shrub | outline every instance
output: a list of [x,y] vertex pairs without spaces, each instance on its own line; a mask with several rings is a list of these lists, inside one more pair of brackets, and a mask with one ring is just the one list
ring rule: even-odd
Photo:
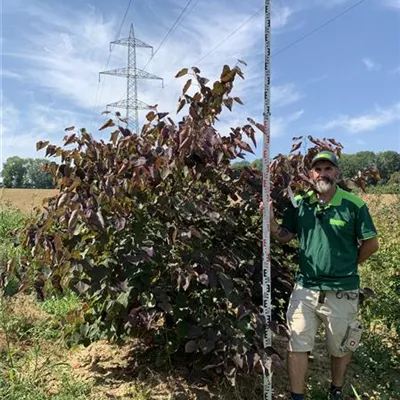
[[372,186],[368,187],[368,191],[367,192],[371,194],[395,194],[399,195],[400,193],[400,184],[396,183],[392,183],[394,184],[389,184],[377,186]]
[[[49,200],[45,212],[24,229],[23,243],[31,250],[32,258],[15,267],[24,277],[24,286],[53,287],[62,291],[68,288],[79,292],[86,300],[81,310],[70,312],[69,321],[75,320],[78,329],[72,337],[86,344],[105,335],[111,340],[126,335],[140,336],[158,350],[158,362],[174,363],[184,355],[191,366],[225,374],[232,382],[237,369],[251,371],[263,355],[262,343],[263,331],[261,283],[262,229],[258,207],[261,199],[262,173],[250,166],[235,172],[230,162],[253,150],[243,137],[248,137],[256,146],[255,129],[264,130],[264,126],[249,119],[249,124],[235,128],[225,137],[213,127],[224,105],[231,111],[234,102],[241,103],[240,98],[230,96],[235,78],[243,75],[240,68],[224,66],[220,79],[210,85],[195,66],[191,71],[192,78],[185,83],[178,110],[188,106],[188,114],[177,124],[165,113],[150,111],[140,135],[120,126],[112,132],[110,142],[97,141],[83,129],[64,137],[65,145],[75,146],[71,151],[42,141],[37,144],[38,149],[46,148],[46,156],[61,157],[61,162],[47,165],[57,181],[59,195]],[[308,139],[314,144],[304,156],[296,152],[302,146],[301,137],[296,139],[289,157],[277,156],[271,164],[272,193],[279,215],[288,204],[287,189],[289,184],[297,193],[310,189],[307,173],[312,158],[319,149],[330,149],[340,154],[341,146],[332,139],[324,140]],[[291,260],[296,248],[289,246],[273,246],[271,254],[271,273],[274,304],[272,329],[280,333],[281,314],[292,287]],[[100,129],[112,128],[122,120],[117,112]],[[199,90],[189,96],[189,87],[197,85]],[[177,78],[189,74],[186,68],[177,73]]]

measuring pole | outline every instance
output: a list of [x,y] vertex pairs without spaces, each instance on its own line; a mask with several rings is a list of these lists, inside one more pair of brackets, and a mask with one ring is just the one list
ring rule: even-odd
[[[264,349],[272,346],[272,336],[270,328],[271,316],[271,275],[270,252],[270,151],[270,93],[271,71],[270,66],[271,62],[271,0],[265,0],[265,71],[264,94],[264,121],[263,160],[263,202],[264,206],[263,213],[263,263],[262,270],[263,313],[265,318],[264,343]],[[265,360],[263,371],[264,400],[272,400],[272,394],[271,360]]]

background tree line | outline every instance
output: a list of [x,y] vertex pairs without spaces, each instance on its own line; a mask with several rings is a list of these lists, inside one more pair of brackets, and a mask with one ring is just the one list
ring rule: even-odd
[[[361,151],[354,154],[342,154],[340,161],[340,166],[343,179],[349,179],[355,176],[358,171],[373,167],[376,167],[379,171],[381,177],[381,181],[371,183],[378,186],[383,185],[400,185],[400,153],[393,151],[387,151],[375,153],[372,151]],[[262,159],[256,159],[252,162],[242,161],[233,164],[234,168],[239,170],[244,168],[246,166],[250,165],[262,171]]]
[[[361,151],[354,154],[341,154],[340,163],[343,179],[349,179],[355,175],[358,171],[366,168],[375,167],[380,171],[381,181],[371,183],[378,186],[385,185],[400,185],[400,153],[393,151],[387,151],[376,153],[372,151]],[[22,158],[15,156],[7,159],[2,172],[3,186],[7,188],[32,188],[43,189],[54,188],[52,178],[50,174],[41,170],[41,166],[49,161],[42,159]],[[262,159],[257,159],[252,162],[246,161],[234,162],[233,167],[238,170],[250,165],[262,171]]]
[[50,173],[42,171],[42,166],[50,162],[44,159],[22,158],[15,156],[7,159],[3,166],[3,169],[1,173],[3,179],[2,186],[8,188],[25,188],[48,189],[54,188],[53,179]]

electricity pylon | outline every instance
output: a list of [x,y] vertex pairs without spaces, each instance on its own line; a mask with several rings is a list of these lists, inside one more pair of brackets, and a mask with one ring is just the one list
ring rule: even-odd
[[133,24],[131,24],[129,37],[127,38],[120,39],[110,43],[110,51],[113,44],[114,45],[128,46],[128,64],[126,68],[120,68],[112,70],[100,72],[100,74],[107,74],[127,78],[127,86],[126,99],[113,103],[107,105],[107,107],[123,108],[126,109],[127,127],[134,130],[139,134],[139,117],[138,110],[143,110],[150,109],[152,107],[138,99],[138,79],[154,79],[163,80],[162,78],[137,68],[137,62],[136,49],[139,47],[151,49],[152,57],[153,55],[153,47],[136,38],[134,32]]

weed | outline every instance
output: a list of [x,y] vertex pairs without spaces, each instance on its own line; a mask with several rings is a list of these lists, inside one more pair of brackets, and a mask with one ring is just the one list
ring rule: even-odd
[[23,222],[24,216],[21,212],[17,210],[12,207],[11,203],[6,203],[5,205],[1,205],[0,214],[0,238],[3,239],[7,238],[11,238],[11,232],[16,229],[22,226]]
[[353,394],[355,395],[356,399],[357,400],[361,400],[361,398],[357,392],[353,385],[351,385],[352,391],[353,389]]
[[61,381],[60,386],[56,393],[52,393],[47,390],[36,382],[24,379],[14,383],[0,375],[0,398],[3,400],[43,400],[47,399],[56,400],[85,400],[89,399],[89,395],[92,387],[89,384],[80,382],[72,379],[70,375],[64,373],[61,377]]
[[[42,400],[46,399],[63,400],[85,400],[90,389],[87,384],[78,382],[71,378],[71,374],[64,371],[70,369],[70,365],[63,362],[53,362],[53,354],[46,357],[42,350],[44,341],[50,339],[58,337],[59,333],[50,327],[48,319],[36,320],[25,315],[17,315],[12,312],[11,301],[0,296],[0,332],[4,337],[5,346],[0,355],[1,370],[0,379],[0,399],[5,400]],[[54,395],[49,393],[48,388],[50,382],[54,379],[55,375],[60,381],[59,388]]]
[[321,382],[314,379],[311,379],[308,383],[307,398],[311,400],[326,400],[327,398],[328,390],[327,386],[321,383]]
[[75,310],[81,305],[79,297],[72,291],[68,291],[61,296],[59,295],[55,295],[47,299],[41,304],[41,308],[46,312],[56,317],[63,317],[70,312]]

